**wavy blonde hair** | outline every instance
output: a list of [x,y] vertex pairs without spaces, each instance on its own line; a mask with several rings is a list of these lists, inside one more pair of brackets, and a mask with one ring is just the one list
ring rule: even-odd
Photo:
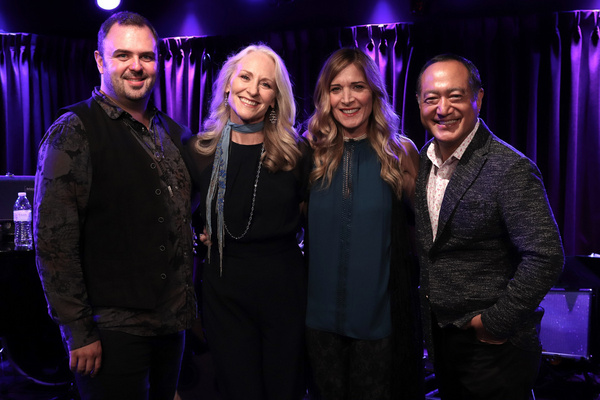
[[371,58],[359,49],[353,48],[343,48],[334,52],[327,60],[321,70],[314,93],[314,100],[315,110],[308,121],[308,136],[314,149],[314,160],[315,166],[310,176],[310,182],[314,183],[322,178],[322,188],[330,186],[335,171],[339,167],[343,154],[343,126],[333,117],[330,100],[330,84],[340,72],[353,63],[364,75],[372,93],[373,105],[367,128],[367,137],[371,146],[375,151],[381,164],[380,177],[390,185],[397,198],[402,198],[403,180],[401,162],[405,153],[403,142],[406,138],[398,133],[400,121],[389,102],[389,98],[384,83],[377,66]]
[[221,69],[213,85],[213,95],[210,108],[210,115],[204,123],[204,131],[198,134],[199,139],[197,149],[200,154],[207,155],[214,154],[223,129],[229,118],[229,109],[226,105],[226,88],[233,76],[240,61],[251,52],[261,52],[273,59],[275,66],[275,80],[277,88],[275,110],[277,114],[277,121],[275,125],[266,120],[263,131],[265,152],[262,159],[263,165],[273,172],[280,170],[288,171],[294,168],[301,155],[298,145],[299,137],[294,127],[296,110],[290,78],[284,63],[280,56],[268,46],[260,43],[247,46],[237,53],[230,56]]

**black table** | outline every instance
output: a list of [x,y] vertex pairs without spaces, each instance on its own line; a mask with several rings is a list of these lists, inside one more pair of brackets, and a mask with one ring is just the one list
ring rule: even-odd
[[4,242],[0,252],[0,334],[4,351],[17,370],[29,378],[38,383],[50,385],[59,385],[71,382],[72,375],[68,367],[68,358],[63,346],[58,326],[51,320],[47,312],[47,306],[35,265],[35,251],[13,251],[11,245]]

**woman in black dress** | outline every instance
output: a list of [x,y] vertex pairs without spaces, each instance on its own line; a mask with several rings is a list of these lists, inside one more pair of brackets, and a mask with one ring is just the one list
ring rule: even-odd
[[310,165],[309,147],[294,129],[295,107],[290,80],[283,61],[273,50],[264,45],[251,45],[232,56],[225,62],[214,85],[210,116],[203,126],[205,130],[187,144],[186,154],[201,200],[199,208],[205,224],[200,240],[209,246],[203,270],[202,295],[203,318],[208,344],[215,362],[219,391],[224,399],[265,400],[301,399],[305,393],[304,376],[304,326],[306,291],[306,273],[302,254],[296,239],[301,220],[300,210],[306,196],[306,186]]

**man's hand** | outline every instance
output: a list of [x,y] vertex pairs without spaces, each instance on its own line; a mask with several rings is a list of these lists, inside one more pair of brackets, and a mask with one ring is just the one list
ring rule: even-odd
[[476,334],[476,338],[481,342],[491,344],[495,344],[497,345],[505,343],[508,339],[499,339],[487,331],[483,325],[481,318],[481,314],[477,314],[467,325],[466,328],[473,328]]
[[102,349],[100,339],[88,345],[70,351],[70,367],[71,371],[84,375],[89,375],[93,377],[97,374],[101,367]]

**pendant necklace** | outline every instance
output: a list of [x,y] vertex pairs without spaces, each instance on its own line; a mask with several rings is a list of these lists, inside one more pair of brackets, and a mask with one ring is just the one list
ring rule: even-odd
[[224,220],[224,226],[225,230],[229,236],[236,240],[242,239],[248,232],[253,218],[257,189],[260,174],[262,165],[262,156],[264,153],[264,144],[263,142],[261,149],[257,171],[254,184],[252,200],[251,208],[250,213],[246,227],[242,234],[238,236],[233,235],[229,230]]

